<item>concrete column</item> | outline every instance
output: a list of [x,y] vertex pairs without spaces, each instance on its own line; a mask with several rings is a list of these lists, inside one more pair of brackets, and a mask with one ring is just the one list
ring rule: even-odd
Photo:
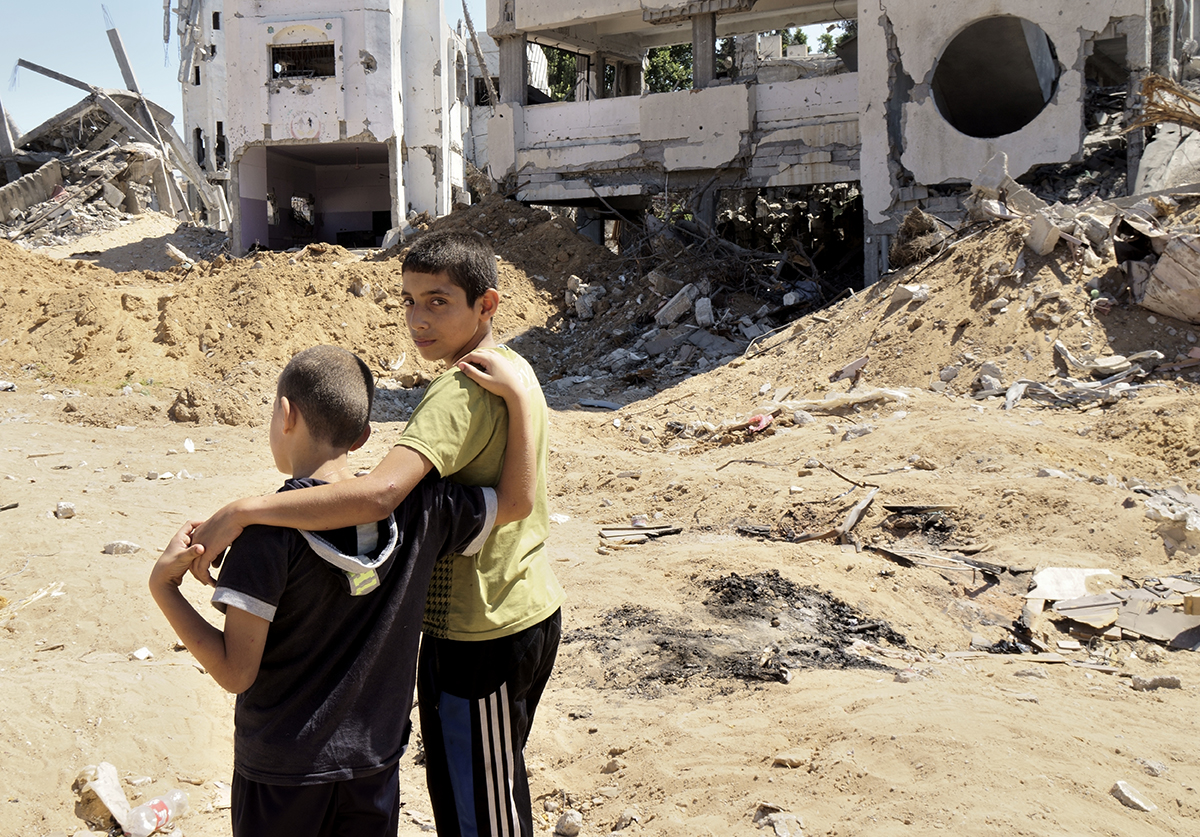
[[693,87],[697,89],[711,85],[715,78],[716,45],[715,26],[715,14],[696,15],[692,19],[693,70]]
[[588,100],[589,96],[588,90],[589,68],[589,56],[582,54],[576,54],[576,63],[575,101],[580,102]]
[[593,69],[594,77],[593,81],[595,93],[595,98],[600,99],[607,98],[609,95],[606,90],[606,76],[607,58],[604,52],[598,52],[593,57]]
[[528,73],[526,59],[527,39],[524,32],[512,37],[503,38],[498,41],[499,55],[500,101],[524,106],[527,102]]
[[633,96],[641,95],[643,88],[644,77],[642,64],[624,63],[621,67],[623,79],[622,86],[622,95]]
[[[446,28],[444,8],[441,4],[405,2],[401,33],[401,53],[393,59],[404,65],[402,105],[403,113],[403,138],[407,152],[403,167],[405,203],[400,210],[406,217],[409,211],[429,212],[434,218],[446,214],[450,209],[447,163],[443,153],[442,124],[449,124],[446,115],[446,72],[444,42],[441,34]],[[436,74],[432,71],[435,67],[441,70]]]
[[1175,31],[1176,17],[1175,0],[1151,0],[1152,41],[1151,68],[1153,72],[1164,77],[1174,79],[1178,78],[1178,65],[1175,59]]

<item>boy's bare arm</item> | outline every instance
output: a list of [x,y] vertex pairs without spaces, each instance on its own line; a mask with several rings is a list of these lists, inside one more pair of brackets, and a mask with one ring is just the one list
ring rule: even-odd
[[497,353],[489,351],[476,351],[467,355],[459,361],[458,366],[466,375],[486,389],[504,398],[509,414],[508,430],[503,467],[496,489],[498,504],[496,526],[524,519],[532,512],[536,496],[537,482],[537,454],[534,441],[532,413],[529,394],[514,365]]
[[182,595],[180,586],[193,561],[204,549],[190,540],[196,523],[189,522],[173,537],[152,570],[149,585],[153,597],[181,641],[199,662],[225,690],[237,694],[243,692],[253,684],[258,672],[269,624],[267,620],[235,608],[228,608],[224,632],[209,624]]
[[408,447],[394,446],[370,474],[355,479],[264,496],[245,498],[229,503],[197,527],[192,537],[193,542],[203,545],[204,553],[193,562],[192,573],[200,582],[211,585],[215,583],[209,571],[211,564],[238,536],[245,527],[254,524],[313,530],[326,530],[368,523],[386,518],[405,498],[412,489],[432,468],[432,463],[422,454]]

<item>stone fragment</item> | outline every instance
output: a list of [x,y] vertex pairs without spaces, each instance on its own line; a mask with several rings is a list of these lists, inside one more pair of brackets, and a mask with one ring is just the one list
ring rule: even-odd
[[126,473],[121,474],[123,482],[132,482],[137,480],[138,478],[136,474]]
[[573,810],[568,810],[558,820],[554,829],[554,834],[560,837],[576,837],[581,832],[583,825],[583,818],[580,812]]
[[896,286],[892,294],[892,301],[912,301],[918,303],[928,301],[930,297],[929,287],[927,285],[913,284],[901,284]]
[[1168,772],[1168,767],[1163,763],[1143,758],[1135,758],[1134,763],[1138,765],[1149,775],[1155,777],[1159,777]]
[[616,773],[625,768],[625,764],[618,759],[612,758],[602,767],[600,772],[603,774],[611,774]]
[[874,425],[855,425],[846,430],[842,437],[842,441],[847,441],[862,437],[871,433],[876,429]]
[[641,823],[640,815],[636,809],[632,808],[626,808],[621,813],[613,826],[612,831],[617,831],[622,830],[635,823]]
[[939,379],[943,382],[947,383],[955,379],[959,373],[959,368],[952,366],[940,370]]
[[1156,805],[1147,799],[1136,789],[1126,781],[1120,780],[1115,783],[1109,792],[1128,808],[1149,813],[1157,809]]
[[1051,218],[1048,212],[1043,211],[1035,213],[1030,222],[1030,229],[1026,236],[1026,244],[1038,255],[1047,255],[1052,252],[1060,237],[1060,231]]
[[818,420],[813,415],[803,410],[797,410],[793,412],[793,420],[796,426],[806,426],[814,423]]
[[141,546],[133,542],[122,540],[117,540],[105,544],[103,548],[103,554],[128,554],[135,553],[142,550]]
[[705,328],[712,327],[715,323],[711,298],[707,297],[701,297],[696,300],[694,310],[696,322],[700,327]]
[[74,517],[76,513],[76,508],[74,504],[69,502],[58,502],[54,514],[57,519],[69,519]]
[[694,284],[690,283],[681,288],[656,314],[654,319],[660,327],[668,326],[676,322],[690,310],[694,301],[698,298],[699,293]]
[[1178,689],[1182,687],[1181,681],[1178,676],[1168,675],[1158,675],[1151,677],[1145,678],[1138,676],[1133,676],[1131,685],[1133,689],[1137,691],[1151,691],[1161,688],[1174,689]]

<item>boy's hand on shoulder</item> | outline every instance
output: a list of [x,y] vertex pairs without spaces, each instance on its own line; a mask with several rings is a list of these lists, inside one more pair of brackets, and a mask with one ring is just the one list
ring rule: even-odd
[[191,542],[202,546],[202,551],[196,555],[192,567],[192,574],[199,581],[208,586],[215,586],[215,580],[209,571],[211,566],[219,567],[225,551],[242,532],[242,527],[234,520],[237,501],[225,506],[208,519],[197,523],[191,537]]
[[497,352],[484,350],[477,350],[467,354],[457,362],[457,368],[485,389],[505,399],[523,394],[525,389],[516,366]]
[[177,588],[181,585],[183,578],[191,568],[193,561],[204,555],[204,546],[193,541],[193,534],[200,521],[189,521],[173,536],[152,569],[150,581],[151,587],[171,585]]

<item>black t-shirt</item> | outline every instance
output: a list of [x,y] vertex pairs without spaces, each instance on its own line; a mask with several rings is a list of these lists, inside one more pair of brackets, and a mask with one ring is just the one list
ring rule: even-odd
[[[378,566],[379,586],[364,595],[351,595],[345,571],[318,557],[299,530],[262,526],[247,527],[224,560],[213,601],[221,610],[230,605],[271,620],[258,674],[252,686],[237,697],[235,715],[235,771],[249,780],[268,784],[301,785],[338,781],[364,775],[397,762],[408,743],[417,650],[429,577],[437,556],[479,548],[494,522],[495,506],[492,490],[463,486],[436,479],[431,472],[394,512],[395,530],[386,522],[318,534],[344,554],[375,560],[395,536],[398,541],[389,560]],[[281,490],[300,489],[320,482],[290,479]]]

